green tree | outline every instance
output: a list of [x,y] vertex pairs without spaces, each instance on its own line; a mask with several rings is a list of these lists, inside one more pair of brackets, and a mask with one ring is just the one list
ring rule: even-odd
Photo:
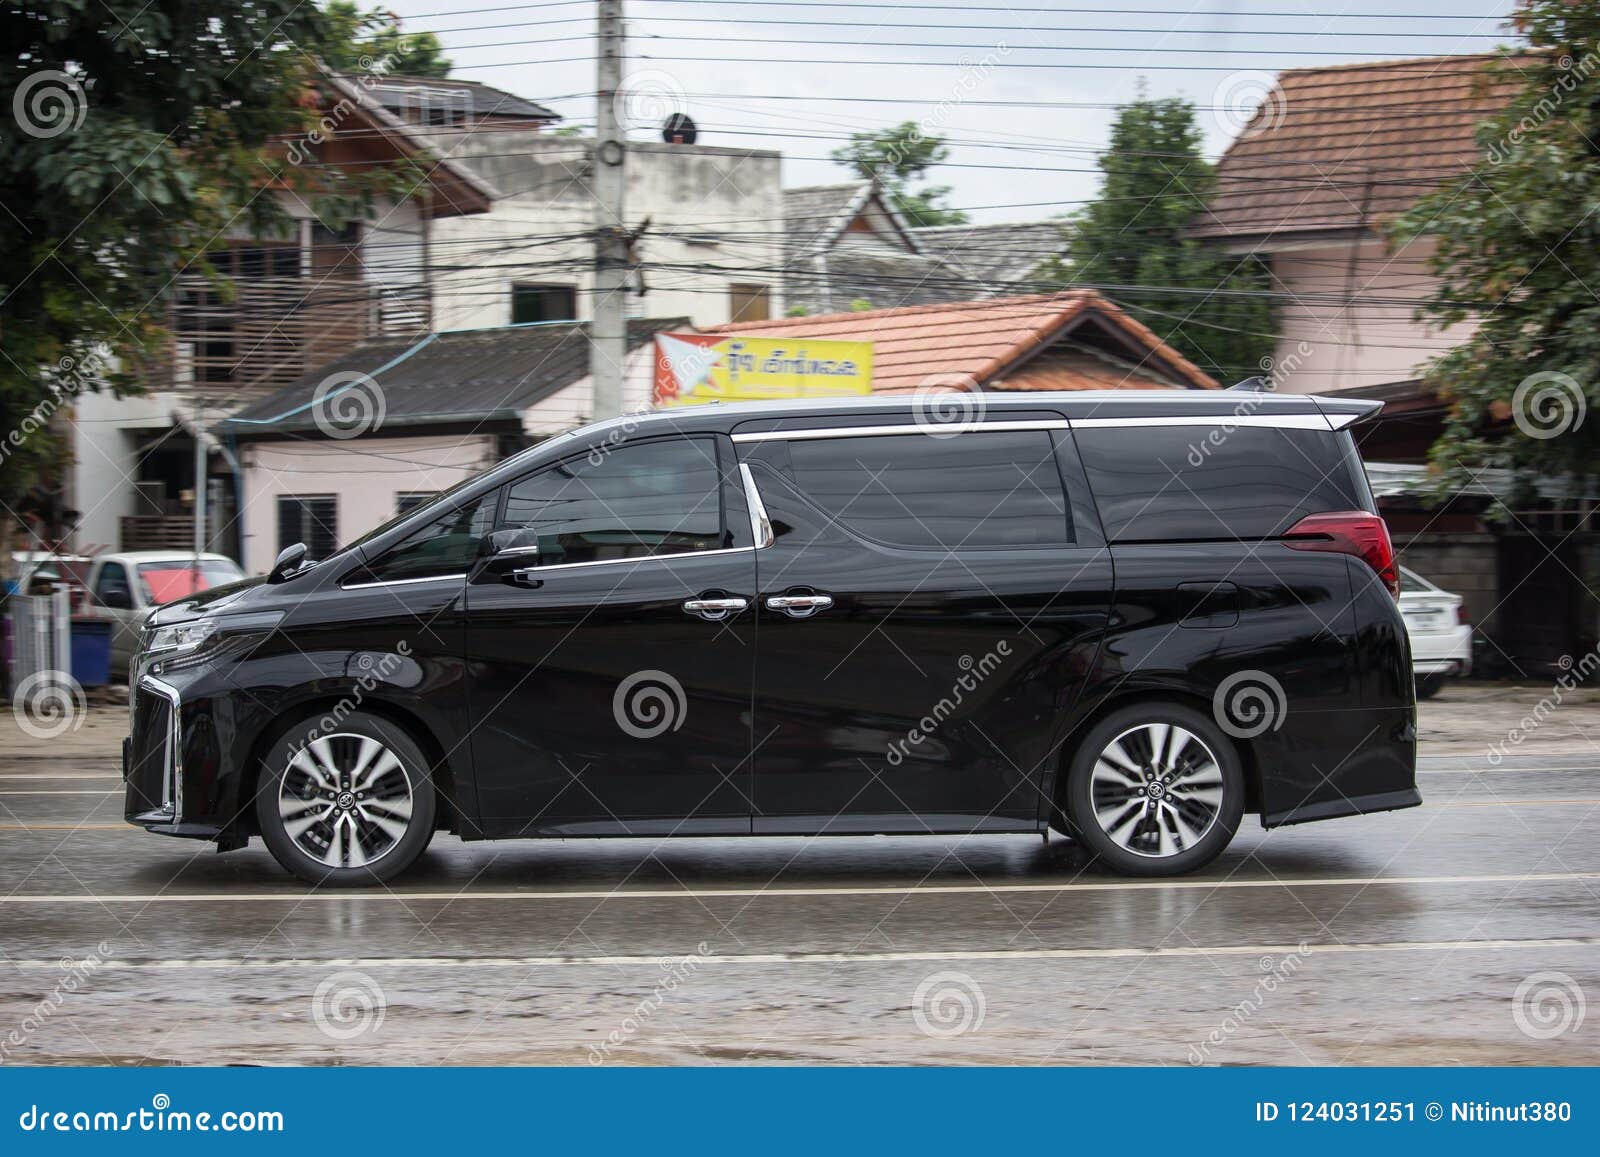
[[288,222],[275,191],[297,191],[332,219],[372,197],[371,184],[316,165],[290,166],[274,139],[308,130],[316,119],[315,59],[327,43],[328,27],[320,9],[291,0],[15,0],[0,7],[0,114],[12,118],[0,135],[0,301],[0,503],[0,551],[13,531],[19,502],[62,462],[61,418],[82,388],[127,391],[163,349],[163,304],[176,275],[207,272],[205,247],[234,231],[280,236]]
[[1472,171],[1420,200],[1393,225],[1392,242],[1431,241],[1430,269],[1441,279],[1419,314],[1438,327],[1476,321],[1472,336],[1428,365],[1424,380],[1451,402],[1445,429],[1430,454],[1443,488],[1488,465],[1520,473],[1596,475],[1600,440],[1600,284],[1600,105],[1600,7],[1557,0],[1526,0],[1513,19],[1536,51],[1488,64],[1480,83],[1509,97],[1504,110],[1477,127],[1482,157]]
[[920,125],[913,121],[906,121],[895,127],[852,134],[849,144],[836,149],[831,155],[834,161],[846,165],[864,179],[877,179],[895,207],[913,227],[961,224],[968,220],[966,213],[943,204],[951,191],[950,186],[925,186],[919,189],[912,188],[932,167],[947,160],[950,151],[942,137],[924,135]]
[[1063,284],[1098,287],[1223,385],[1263,372],[1261,362],[1275,350],[1276,322],[1269,271],[1260,259],[1224,254],[1189,237],[1188,229],[1204,209],[1215,185],[1214,167],[1204,159],[1193,105],[1178,98],[1150,99],[1141,92],[1133,102],[1117,109],[1109,146],[1098,162],[1104,175],[1099,196],[1064,224],[1065,258],[1047,266],[1047,276]]
[[322,50],[324,61],[338,71],[357,72],[373,71],[376,62],[382,62],[379,71],[387,75],[437,79],[448,77],[454,65],[444,54],[439,38],[430,32],[405,33],[402,29],[402,21],[396,14],[380,9],[363,12],[350,0],[329,0],[325,8],[330,34]]

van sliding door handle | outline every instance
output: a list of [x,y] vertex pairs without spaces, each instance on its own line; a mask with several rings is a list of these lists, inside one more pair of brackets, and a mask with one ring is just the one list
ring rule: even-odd
[[766,604],[768,609],[781,612],[793,618],[805,618],[832,607],[833,599],[830,595],[813,594],[811,595],[784,595],[767,597]]

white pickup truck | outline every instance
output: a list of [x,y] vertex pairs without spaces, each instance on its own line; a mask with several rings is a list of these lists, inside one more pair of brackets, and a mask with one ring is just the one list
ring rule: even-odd
[[85,584],[89,593],[87,613],[112,620],[111,675],[126,678],[132,653],[136,648],[145,618],[159,605],[246,577],[235,561],[221,554],[196,554],[182,551],[138,551],[96,555],[88,569]]

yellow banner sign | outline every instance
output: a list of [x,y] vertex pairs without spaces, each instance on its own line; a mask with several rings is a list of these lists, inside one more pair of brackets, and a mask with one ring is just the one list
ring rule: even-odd
[[873,343],[732,336],[717,334],[657,334],[654,403],[659,406],[686,405],[716,400],[733,401],[868,395],[872,392]]

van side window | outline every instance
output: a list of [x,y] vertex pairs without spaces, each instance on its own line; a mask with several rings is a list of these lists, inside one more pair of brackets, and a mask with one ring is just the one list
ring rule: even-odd
[[725,546],[716,441],[708,437],[681,437],[604,449],[546,468],[511,485],[500,527],[538,529],[540,566],[614,560],[717,549]]
[[1366,508],[1368,500],[1356,489],[1341,440],[1348,436],[1330,431],[1196,424],[1192,425],[1079,428],[1073,434],[1108,537],[1113,541],[1155,541],[1268,538],[1283,534],[1307,514]]
[[499,491],[494,490],[440,516],[391,549],[354,579],[359,582],[387,582],[465,574],[476,557],[480,542],[492,528]]
[[817,505],[859,535],[895,546],[948,549],[1062,545],[1072,541],[1069,511],[1050,433],[1043,430],[995,432],[968,432],[948,437],[914,434],[789,441],[788,450],[795,484]]

